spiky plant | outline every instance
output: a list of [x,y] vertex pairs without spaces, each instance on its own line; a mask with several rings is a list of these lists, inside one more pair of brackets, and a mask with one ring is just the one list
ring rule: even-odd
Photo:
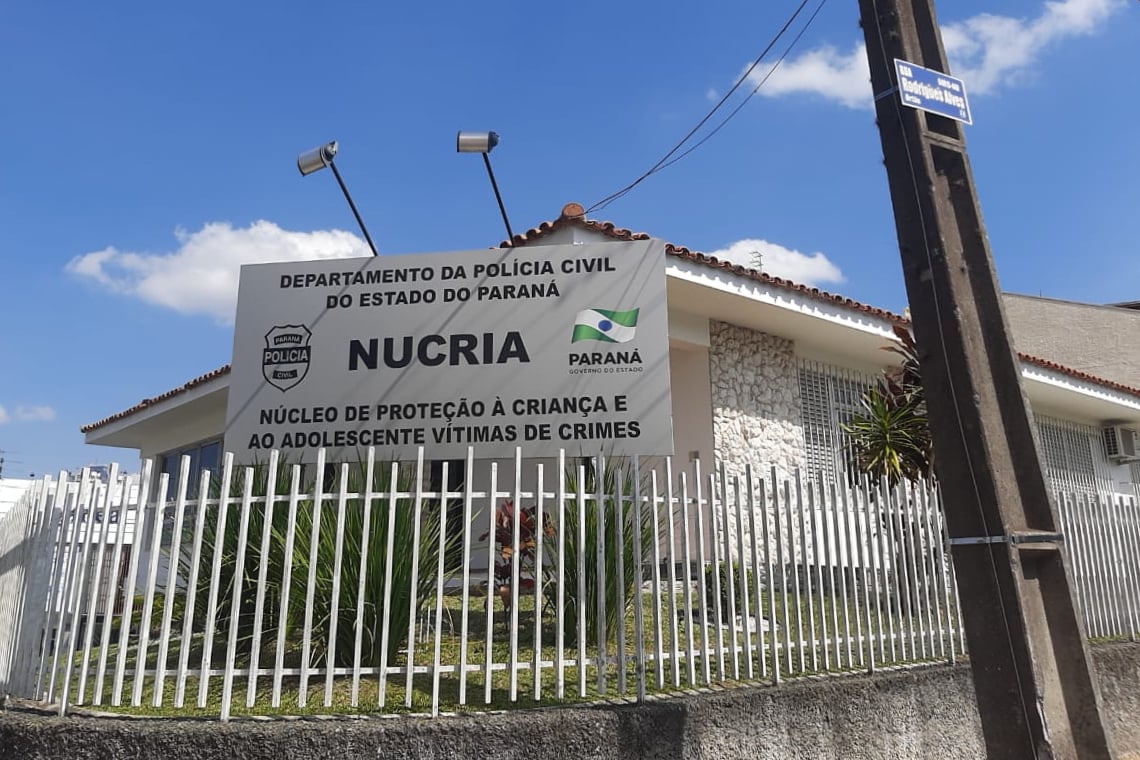
[[894,330],[899,343],[884,348],[903,357],[902,365],[885,369],[879,382],[864,393],[861,399],[861,408],[843,428],[847,436],[851,457],[859,469],[877,478],[884,477],[892,484],[904,479],[913,481],[932,476],[934,458],[917,347],[909,331],[902,326],[895,326]]
[[[587,641],[596,643],[602,619],[597,612],[599,592],[603,600],[606,638],[612,640],[628,609],[639,599],[642,559],[648,555],[654,539],[650,509],[643,505],[641,512],[641,546],[636,543],[635,509],[633,504],[634,484],[632,470],[618,466],[613,460],[605,459],[599,474],[598,459],[591,466],[583,468],[583,479],[576,468],[568,466],[565,474],[567,493],[577,495],[580,485],[584,494],[597,496],[600,484],[602,500],[585,499],[584,520],[580,521],[577,498],[568,498],[564,505],[564,532],[560,538],[557,528],[557,505],[546,515],[551,530],[544,532],[544,551],[548,559],[544,568],[544,596],[550,609],[557,610],[556,577],[560,550],[565,568],[563,633],[571,641],[578,635],[578,605],[584,605]],[[580,598],[577,578],[580,555],[584,566],[584,594]],[[599,531],[601,532],[603,581],[599,576]],[[617,527],[620,519],[623,538],[619,544]],[[585,542],[579,543],[580,527],[584,527]],[[622,556],[622,574],[618,573],[618,554]],[[648,492],[643,483],[640,492],[643,498]],[[624,599],[624,605],[619,605],[619,587]]]
[[[437,500],[423,500],[420,506],[419,537],[417,545],[414,498],[391,498],[391,464],[376,464],[372,481],[373,498],[367,523],[364,518],[365,465],[349,466],[345,491],[357,497],[345,499],[338,595],[333,593],[337,540],[339,473],[326,491],[319,510],[310,497],[298,501],[289,561],[291,582],[284,616],[280,615],[289,523],[288,504],[280,501],[274,505],[269,529],[261,639],[264,646],[275,640],[282,625],[288,642],[300,642],[307,617],[311,627],[311,662],[320,662],[330,649],[334,598],[336,603],[335,663],[339,666],[351,665],[354,659],[359,585],[363,577],[363,605],[359,607],[362,665],[375,666],[381,662],[382,628],[387,598],[388,635],[386,653],[390,663],[405,643],[409,621],[422,610],[436,589],[442,507]],[[220,554],[221,570],[218,580],[215,635],[228,630],[238,559],[244,553],[238,591],[240,597],[238,631],[245,652],[254,637],[254,613],[266,511],[265,503],[255,501],[249,509],[247,539],[243,547],[239,543],[244,470],[236,472],[220,542],[218,534],[218,502],[206,506],[201,564],[195,603],[196,630],[201,631],[208,610],[210,570],[215,553]],[[414,492],[415,470],[408,467],[398,467],[395,492]],[[259,498],[265,495],[269,469],[262,464],[254,468],[253,494]],[[444,557],[456,554],[452,550],[461,538],[463,526],[449,526],[443,541]],[[281,466],[276,477],[277,496],[290,494],[291,468]],[[190,551],[186,548],[179,564],[184,578],[188,577]],[[411,593],[413,569],[418,567],[414,606]],[[299,492],[313,494],[312,481],[299,484]],[[392,547],[390,587],[387,574],[388,545]],[[319,513],[315,549],[311,539],[314,520]],[[307,590],[310,573],[315,590],[310,604]],[[367,553],[363,553],[363,536],[368,535]],[[456,569],[445,567],[448,576]]]

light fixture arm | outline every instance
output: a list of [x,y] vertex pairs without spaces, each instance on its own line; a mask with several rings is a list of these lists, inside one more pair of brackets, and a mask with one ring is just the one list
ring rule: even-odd
[[374,256],[379,255],[370,235],[366,228],[365,224],[354,203],[334,161],[328,159],[327,164],[332,171],[337,182]]
[[502,217],[508,236],[508,246],[513,248],[514,242],[514,236],[508,218],[504,203],[501,196],[492,168],[489,158],[489,153],[485,151],[481,153]]

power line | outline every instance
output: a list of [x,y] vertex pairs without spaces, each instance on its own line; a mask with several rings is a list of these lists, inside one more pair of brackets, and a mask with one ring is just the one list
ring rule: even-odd
[[652,167],[628,185],[595,203],[585,211],[589,213],[603,208],[629,192],[650,176],[660,170],[687,141],[707,123],[745,81],[790,27],[809,1],[803,0],[782,27],[729,90],[697,124]]
[[721,121],[706,135],[693,145],[661,166],[659,171],[665,169],[679,161],[700,147],[715,135],[754,97],[791,52],[815,19],[828,0],[822,0],[807,21],[766,74],[761,79],[753,90]]

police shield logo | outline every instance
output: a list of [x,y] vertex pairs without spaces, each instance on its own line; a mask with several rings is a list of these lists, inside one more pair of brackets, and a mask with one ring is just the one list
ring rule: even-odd
[[306,376],[310,366],[311,352],[310,342],[311,332],[306,326],[300,325],[275,326],[266,333],[265,338],[266,345],[263,351],[263,375],[269,383],[284,392],[298,385]]

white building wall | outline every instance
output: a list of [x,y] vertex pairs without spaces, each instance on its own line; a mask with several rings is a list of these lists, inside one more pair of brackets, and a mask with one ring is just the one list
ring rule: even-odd
[[703,467],[707,469],[712,467],[714,462],[714,445],[713,420],[710,414],[712,393],[710,378],[710,355],[708,347],[698,346],[680,348],[673,346],[670,352],[670,363],[674,445],[674,463],[677,468],[686,467],[692,459],[699,458]]

